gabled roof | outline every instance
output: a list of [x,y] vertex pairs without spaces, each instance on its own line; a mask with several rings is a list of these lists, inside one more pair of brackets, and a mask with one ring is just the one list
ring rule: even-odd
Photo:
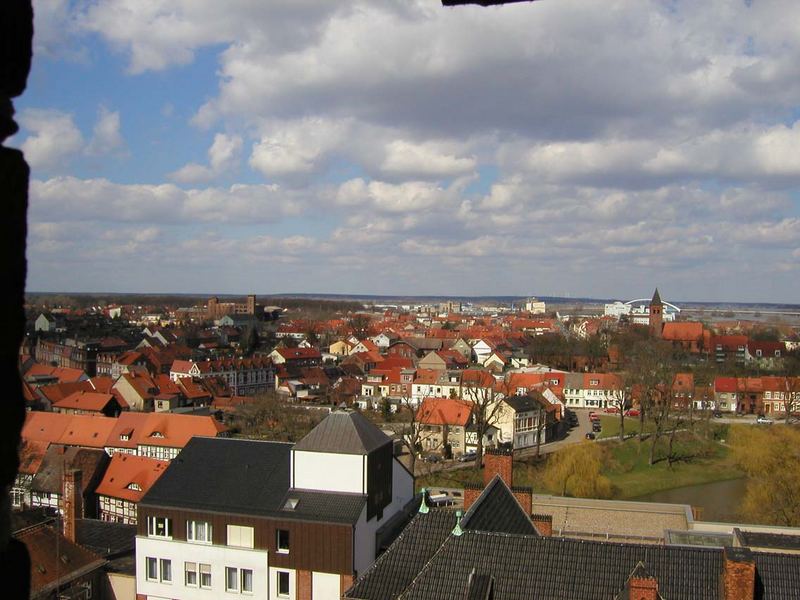
[[[15,533],[14,537],[26,545],[30,558],[30,585],[31,597],[50,597],[59,585],[63,588],[70,581],[99,569],[107,562],[90,551],[64,537],[51,523],[33,526]],[[55,547],[59,547],[59,554],[54,551]]]
[[289,487],[289,456],[292,446],[286,443],[220,438],[195,437],[191,439],[181,453],[141,500],[141,504],[199,510],[208,510],[242,514],[265,515],[280,509],[282,501]]
[[62,494],[63,477],[65,469],[78,469],[82,471],[82,494],[92,491],[89,487],[96,483],[95,478],[104,468],[108,460],[107,454],[103,450],[86,448],[66,447],[58,445],[51,445],[48,449],[36,474],[33,478],[31,485],[32,491]]
[[110,403],[116,399],[112,394],[93,392],[81,391],[77,391],[62,399],[53,403],[53,407],[61,409],[84,410],[82,411],[101,412]]
[[474,403],[462,400],[450,398],[425,398],[417,410],[416,417],[417,422],[426,425],[438,425],[465,426],[469,423]]
[[538,535],[537,531],[525,510],[499,475],[495,476],[472,505],[462,519],[461,526],[463,530],[498,532],[513,534]]
[[353,411],[333,411],[308,434],[295,444],[294,450],[335,453],[342,454],[367,454],[376,449],[391,443],[391,439],[361,414]]
[[170,462],[119,452],[113,455],[104,476],[96,490],[97,494],[137,503],[165,471]]

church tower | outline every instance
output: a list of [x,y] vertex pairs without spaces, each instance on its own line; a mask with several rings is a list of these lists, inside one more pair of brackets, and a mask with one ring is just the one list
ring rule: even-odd
[[652,299],[649,306],[649,326],[651,335],[655,337],[660,338],[662,334],[663,312],[663,306],[658,289],[656,288]]

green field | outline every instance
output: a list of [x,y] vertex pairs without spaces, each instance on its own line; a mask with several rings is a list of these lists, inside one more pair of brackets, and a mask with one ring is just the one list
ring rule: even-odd
[[[618,437],[620,428],[620,422],[619,415],[600,415],[600,421],[602,426],[602,430],[596,437],[603,438]],[[625,435],[638,434],[640,427],[640,422],[638,417],[626,417],[624,426],[625,430]],[[647,421],[644,428],[645,433],[653,431],[654,429],[652,422]]]
[[[667,460],[661,460],[652,466],[648,465],[650,442],[645,442],[640,446],[637,439],[631,439],[621,444],[617,442],[608,442],[608,456],[604,473],[611,481],[614,488],[614,497],[620,499],[629,499],[663,490],[716,481],[739,478],[745,475],[733,463],[728,448],[714,441],[699,440],[688,434],[679,434],[681,439],[675,442],[675,451],[682,458],[670,466]],[[666,455],[667,444],[666,440],[661,440],[657,449],[656,458]]]

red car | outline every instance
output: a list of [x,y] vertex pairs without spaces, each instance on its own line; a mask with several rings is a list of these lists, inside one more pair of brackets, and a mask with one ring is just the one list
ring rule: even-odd
[[640,415],[640,411],[637,409],[629,409],[625,411],[625,416],[634,417],[636,417]]
[[620,412],[619,408],[615,407],[607,407],[604,411],[605,413],[612,414],[617,414]]

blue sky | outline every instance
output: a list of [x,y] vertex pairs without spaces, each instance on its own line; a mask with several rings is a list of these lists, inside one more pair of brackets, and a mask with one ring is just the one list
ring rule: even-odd
[[599,3],[553,0],[486,9],[478,7],[444,8],[434,0],[271,0],[152,0],[36,0],[35,62],[26,94],[15,102],[21,130],[10,143],[23,149],[32,167],[28,289],[40,291],[255,293],[308,292],[392,294],[561,295],[628,298],[648,295],[657,284],[666,297],[699,300],[796,302],[800,285],[800,6],[789,0],[750,3],[727,0],[618,0]]

